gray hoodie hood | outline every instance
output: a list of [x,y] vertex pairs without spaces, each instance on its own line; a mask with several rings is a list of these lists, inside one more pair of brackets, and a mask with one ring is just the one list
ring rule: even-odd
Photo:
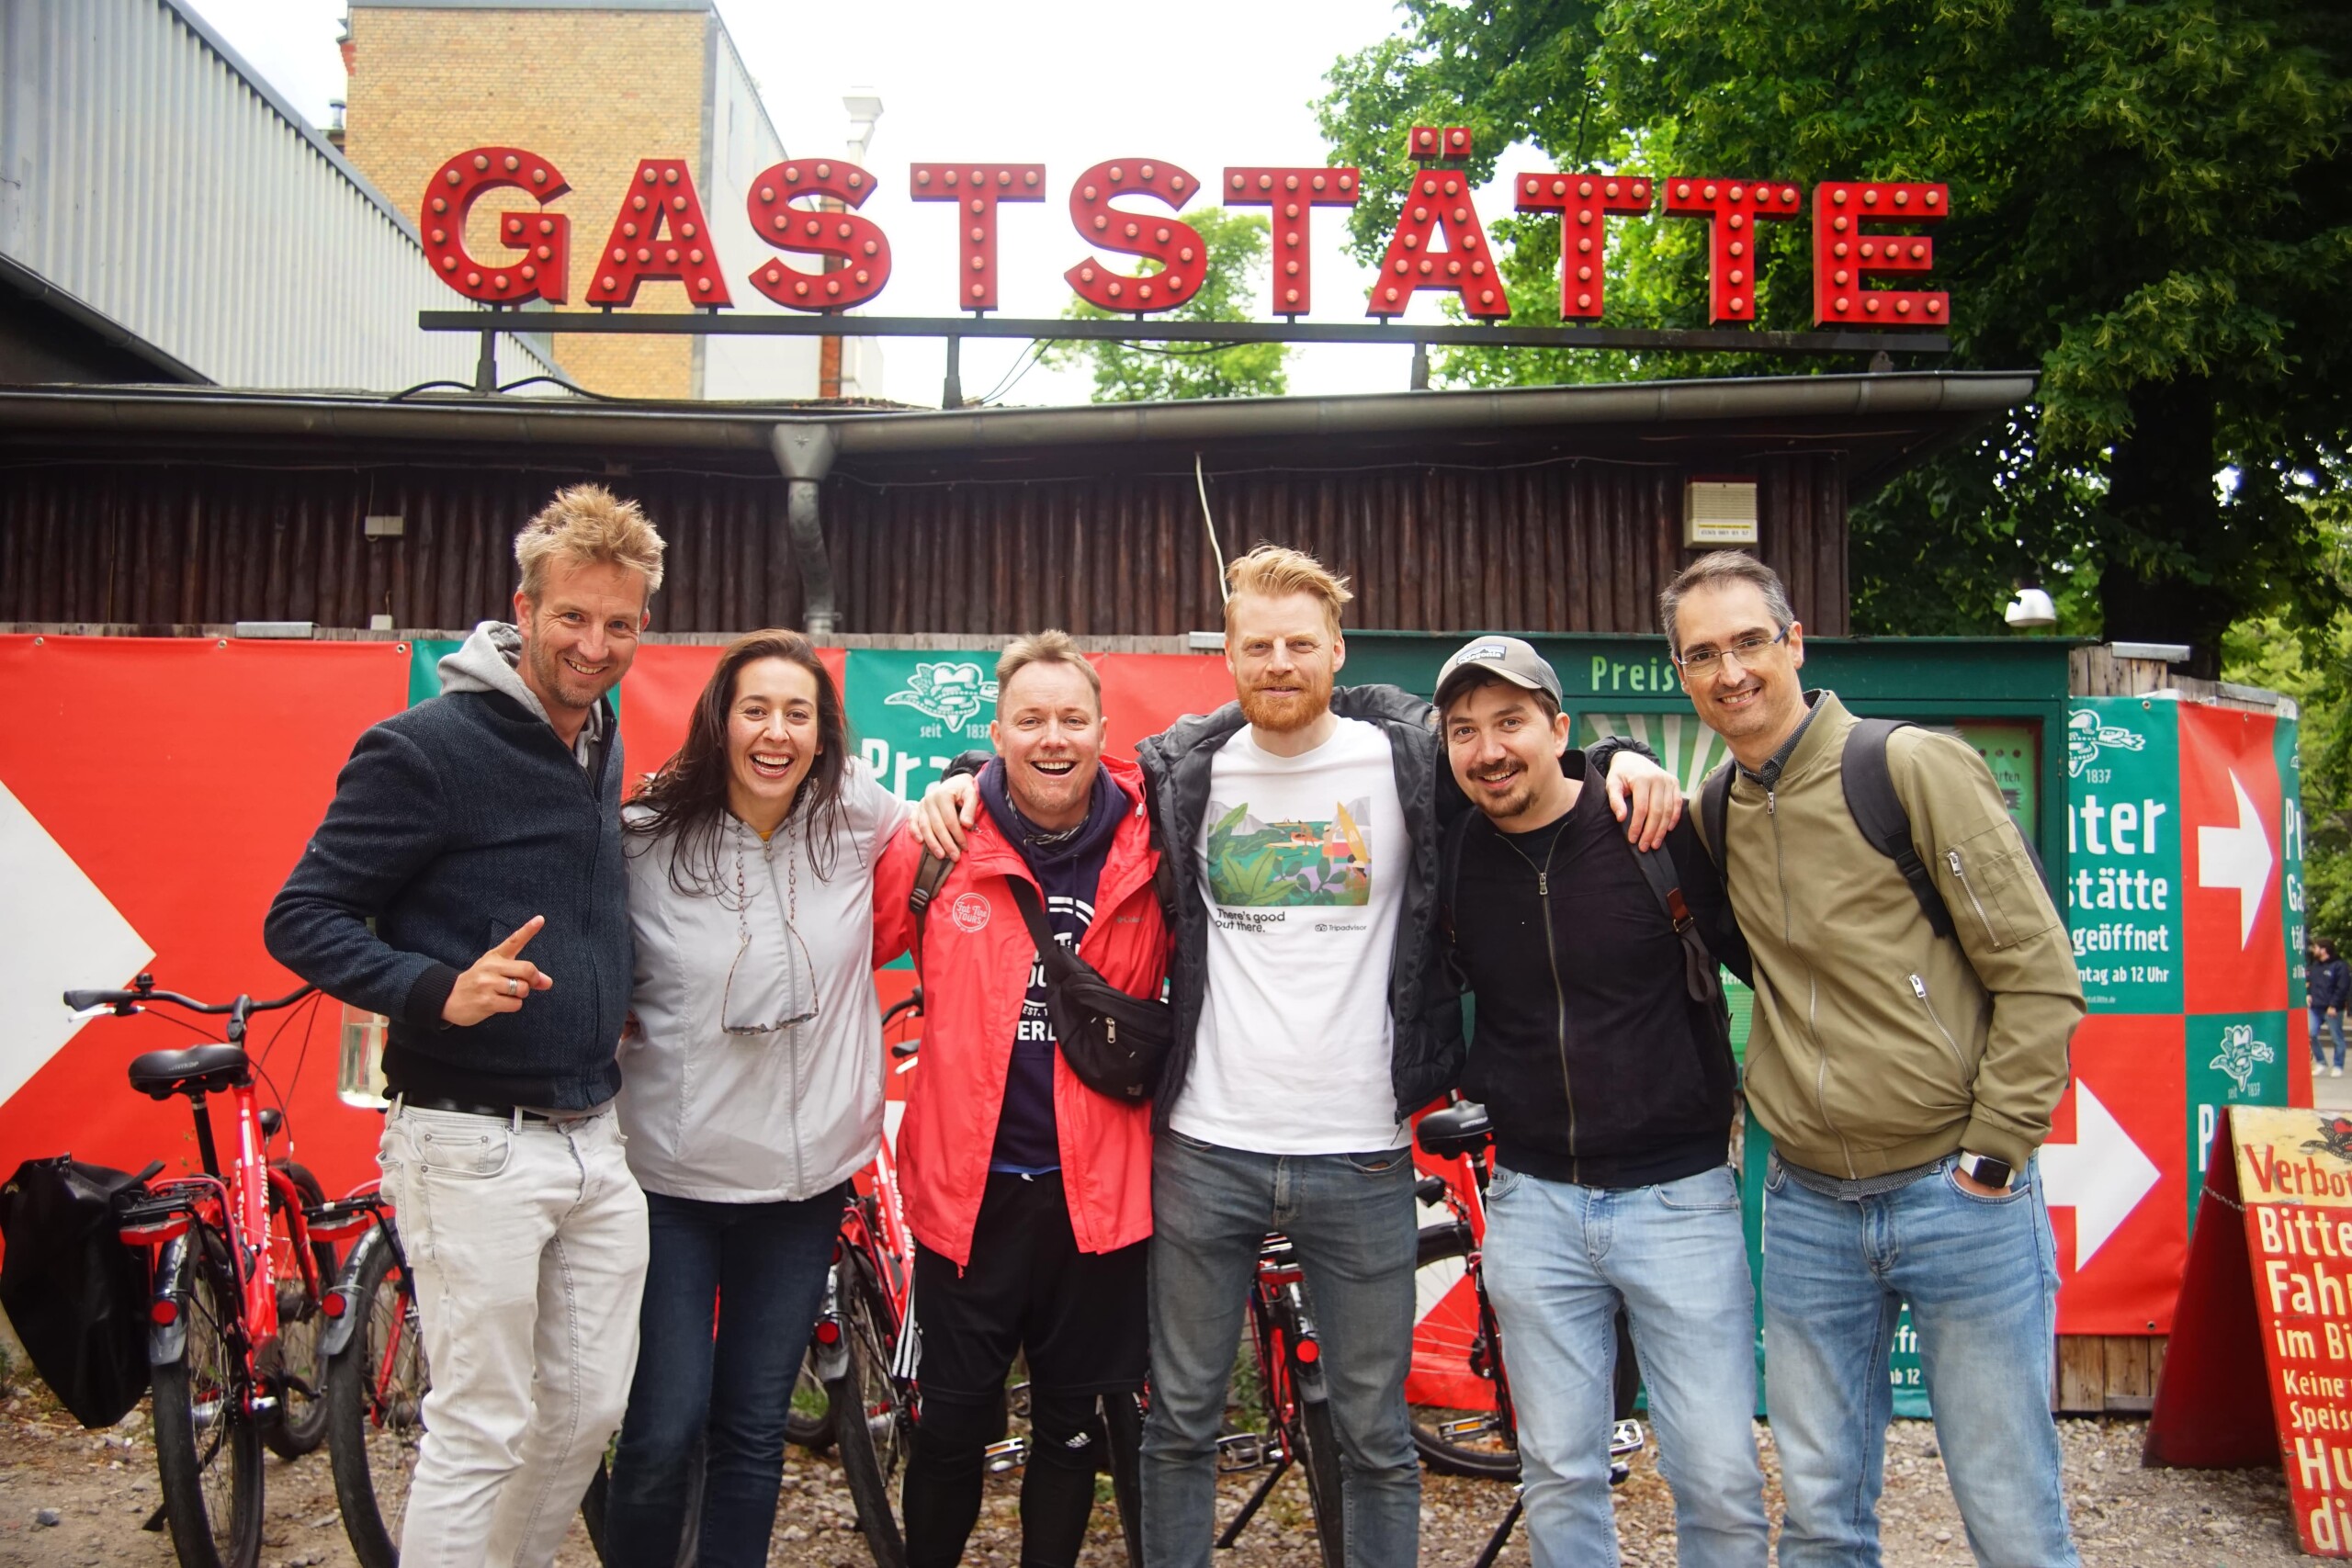
[[[507,622],[480,622],[458,649],[438,660],[437,671],[444,693],[486,692],[504,695],[544,722],[551,722],[543,704],[518,673],[523,643],[517,626]],[[605,703],[593,705],[587,722],[582,725],[574,749],[583,766],[589,765],[605,725]]]

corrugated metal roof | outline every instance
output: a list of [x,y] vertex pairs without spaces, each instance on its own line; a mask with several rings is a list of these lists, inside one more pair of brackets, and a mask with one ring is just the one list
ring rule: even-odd
[[[220,384],[250,388],[394,389],[434,378],[471,379],[475,344],[416,330],[418,310],[450,307],[453,297],[429,272],[413,226],[197,16],[173,0],[6,0],[0,19],[0,252],[120,327]],[[544,355],[508,346],[507,378],[549,370]]]

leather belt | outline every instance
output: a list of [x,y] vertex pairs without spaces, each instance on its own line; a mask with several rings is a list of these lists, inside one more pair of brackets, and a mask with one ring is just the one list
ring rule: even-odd
[[443,1097],[407,1094],[401,1097],[402,1104],[408,1108],[480,1116],[510,1122],[519,1115],[524,1120],[546,1122],[555,1120],[543,1112],[515,1106],[468,1101]]

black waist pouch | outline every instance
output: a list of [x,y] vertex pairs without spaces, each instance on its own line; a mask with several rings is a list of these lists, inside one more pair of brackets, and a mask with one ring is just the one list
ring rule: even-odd
[[1136,998],[1102,977],[1093,967],[1054,938],[1035,888],[1021,877],[1008,877],[1012,896],[1032,932],[1046,978],[1046,1007],[1061,1055],[1083,1085],[1112,1099],[1133,1102],[1148,1099],[1154,1092],[1175,1034],[1172,1010],[1162,999]]

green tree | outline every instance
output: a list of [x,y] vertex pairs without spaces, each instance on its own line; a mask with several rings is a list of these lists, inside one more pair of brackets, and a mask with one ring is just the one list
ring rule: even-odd
[[[1224,397],[1278,396],[1287,391],[1287,344],[1270,343],[1215,347],[1064,341],[1048,346],[1039,356],[1046,364],[1091,363],[1096,401],[1148,401]],[[1269,226],[1265,218],[1211,209],[1184,216],[1202,235],[1208,263],[1202,287],[1190,299],[1161,319],[1187,321],[1245,321],[1254,317],[1256,295],[1270,251]],[[1063,314],[1069,319],[1123,320],[1083,300],[1073,300]],[[1142,263],[1146,274],[1162,270],[1155,261]]]
[[[1367,169],[1351,237],[1360,255],[1374,255],[1393,220],[1409,124],[1471,124],[1483,152],[1470,172],[1488,178],[1498,149],[1530,143],[1559,166],[1737,177],[1917,179],[1950,183],[1953,213],[1936,231],[1938,284],[1952,291],[1953,368],[2040,368],[2038,400],[1984,435],[1928,461],[1856,512],[1851,546],[1859,626],[1928,633],[1995,627],[2014,577],[2040,571],[2085,628],[2120,638],[2191,641],[2201,674],[2216,670],[2224,627],[2273,608],[2303,628],[2325,624],[2341,596],[2306,503],[2341,491],[2352,444],[2352,9],[2335,0],[2264,0],[2223,8],[2206,0],[1405,0],[1405,32],[1339,62],[1319,112],[1338,155]],[[1699,325],[1706,288],[1697,223],[1655,220],[1615,227],[1608,281],[1612,325]],[[1457,383],[1750,371],[1762,361],[1471,354],[1447,355],[1440,373]],[[1803,222],[1770,229],[1758,245],[1759,325],[1810,325],[1810,264]],[[1525,320],[1554,320],[1558,220],[1520,218],[1494,225],[1512,246],[1505,278]]]
[[[2223,679],[2273,690],[2294,698],[2299,707],[2298,753],[2301,763],[2301,803],[2305,819],[2304,874],[2307,926],[2312,934],[2328,937],[2341,949],[2352,944],[2352,611],[2341,608],[2324,626],[2298,633],[2276,615],[2253,617],[2232,628],[2223,639]],[[2352,502],[2320,507],[2316,519],[2332,558],[2340,562],[2352,549]]]

